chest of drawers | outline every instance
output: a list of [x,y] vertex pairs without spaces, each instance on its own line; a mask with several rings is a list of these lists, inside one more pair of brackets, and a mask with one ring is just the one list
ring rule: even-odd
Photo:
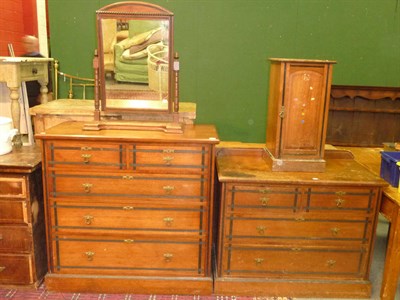
[[83,123],[61,123],[36,137],[42,141],[45,185],[46,195],[45,199],[49,260],[49,272],[46,276],[46,284],[49,289],[62,291],[197,294],[210,294],[212,290],[211,255],[213,199],[214,147],[218,140],[215,127],[205,125],[187,125],[183,134],[170,134],[153,131],[107,130],[97,132],[81,130]]
[[46,249],[42,185],[41,164],[41,155],[39,147],[23,147],[8,154],[0,156],[0,285],[38,286],[42,280],[47,270]]
[[264,149],[235,149],[223,148],[217,152],[218,175],[220,183],[220,224],[218,238],[217,270],[215,286],[215,294],[255,295],[301,297],[369,297],[371,290],[369,275],[381,190],[385,183],[379,178],[351,159],[333,158],[336,154],[327,155],[326,172],[272,172],[270,163],[265,158]]

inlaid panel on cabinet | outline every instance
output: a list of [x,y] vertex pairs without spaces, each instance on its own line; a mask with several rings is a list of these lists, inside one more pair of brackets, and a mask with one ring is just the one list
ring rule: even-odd
[[214,126],[204,125],[188,125],[181,134],[127,130],[82,131],[83,123],[64,123],[50,129],[45,133],[36,136],[43,146],[45,188],[46,194],[46,218],[49,258],[49,271],[46,277],[46,286],[51,290],[63,291],[153,293],[155,289],[164,293],[211,294],[213,287],[211,260],[213,217],[214,146],[219,140]]
[[326,172],[280,172],[272,171],[271,161],[264,159],[264,149],[248,149],[222,148],[217,150],[217,167],[219,183],[220,202],[218,243],[216,261],[217,271],[214,288],[216,294],[223,294],[304,297],[308,298],[337,297],[369,297],[371,290],[371,284],[368,278],[372,255],[381,190],[386,183],[352,159],[327,157]]

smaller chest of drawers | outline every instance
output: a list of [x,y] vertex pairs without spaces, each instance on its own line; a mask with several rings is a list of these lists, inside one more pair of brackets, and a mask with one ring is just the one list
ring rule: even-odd
[[42,280],[47,270],[46,242],[45,235],[44,214],[42,184],[41,163],[41,153],[39,147],[31,146],[26,146],[7,154],[0,156],[0,285],[32,285],[37,287]]
[[301,297],[369,297],[371,286],[369,279],[369,273],[382,188],[386,184],[381,179],[350,158],[344,158],[345,154],[327,156],[326,172],[272,172],[270,162],[264,158],[264,149],[222,149],[217,152],[217,163],[220,186],[220,203],[217,266],[217,272],[215,282],[215,294],[235,293],[241,295],[255,295]]

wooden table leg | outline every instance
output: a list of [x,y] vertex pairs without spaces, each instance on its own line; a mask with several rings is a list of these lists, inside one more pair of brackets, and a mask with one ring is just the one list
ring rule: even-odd
[[383,197],[382,201],[382,206],[381,211],[384,210],[384,215],[389,219],[390,223],[386,255],[384,269],[381,291],[381,300],[394,300],[397,288],[398,279],[400,271],[400,207],[384,196]]

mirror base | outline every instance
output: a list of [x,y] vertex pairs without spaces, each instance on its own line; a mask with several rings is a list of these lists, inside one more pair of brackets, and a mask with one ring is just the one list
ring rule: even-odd
[[178,122],[148,122],[118,121],[102,121],[98,122],[87,123],[83,125],[83,130],[93,131],[108,130],[137,130],[158,131],[162,131],[168,133],[172,133],[179,134],[183,133],[183,124]]

